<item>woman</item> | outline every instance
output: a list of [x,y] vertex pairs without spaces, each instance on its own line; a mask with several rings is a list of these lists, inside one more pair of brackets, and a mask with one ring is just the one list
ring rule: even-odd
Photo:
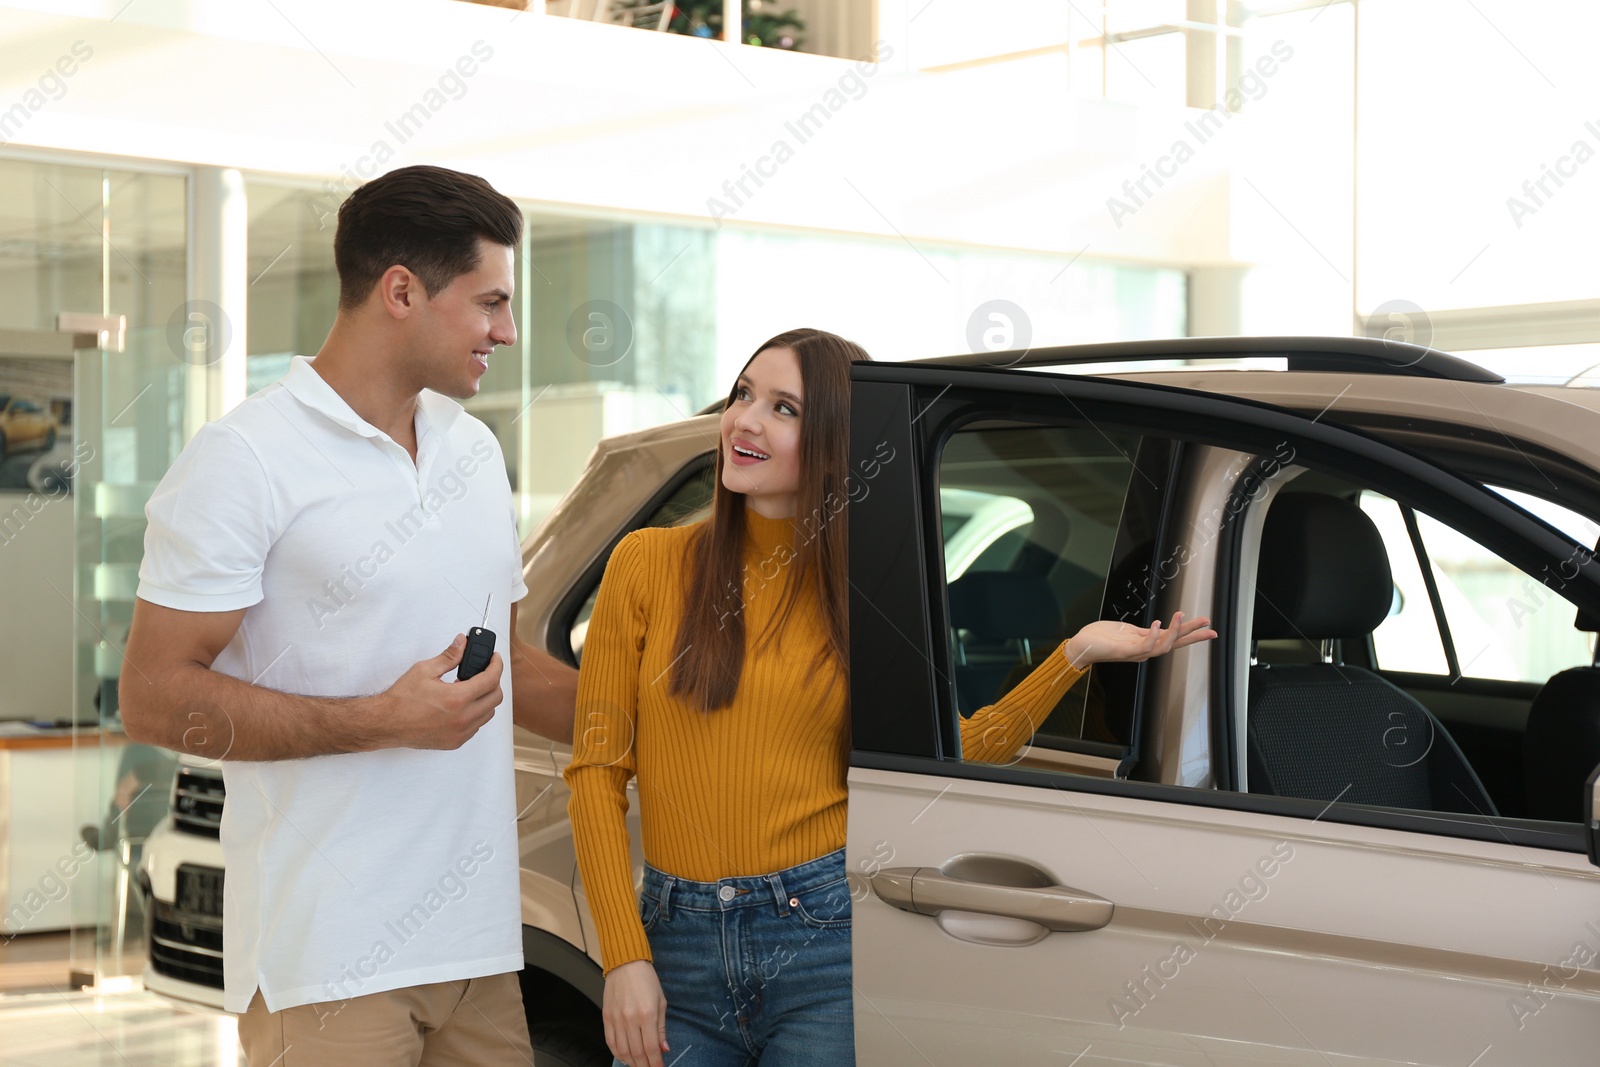
[[[566,773],[578,860],[602,948],[606,1040],[619,1062],[630,1067],[661,1067],[671,1049],[673,1067],[755,1063],[852,1064],[849,896],[845,881],[846,774],[849,746],[845,477],[848,465],[849,363],[871,358],[858,346],[822,331],[801,328],[762,344],[737,378],[722,417],[712,517],[687,527],[638,530],[621,540],[608,564],[588,629],[579,684],[573,760]],[[1184,623],[1180,613],[1169,630],[1098,621],[1079,631],[996,704],[961,722],[965,758],[1003,761],[1023,743],[1091,662],[1115,659],[1135,662],[1214,635],[1203,618]],[[647,869],[640,899],[634,897],[625,818],[630,777],[637,777]]]

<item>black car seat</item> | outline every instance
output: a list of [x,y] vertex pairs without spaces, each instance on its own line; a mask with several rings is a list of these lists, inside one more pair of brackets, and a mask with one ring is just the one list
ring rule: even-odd
[[[1535,697],[1529,711],[1523,743],[1524,796],[1527,818],[1570,822],[1582,822],[1582,791],[1589,775],[1600,762],[1600,666],[1570,668],[1551,677]],[[1596,632],[1600,627],[1592,616],[1580,611],[1574,626],[1582,632]]]
[[[1419,702],[1374,672],[1336,662],[1252,666],[1250,673],[1247,738],[1249,790],[1256,793],[1421,810],[1498,814],[1485,789],[1442,724]],[[1364,638],[1388,616],[1394,592],[1385,546],[1375,525],[1356,504],[1329,495],[1286,492],[1271,503],[1262,534],[1253,631],[1256,640],[1299,638],[1313,642]]]
[[955,632],[955,674],[958,710],[966,716],[998,699],[1004,681],[1018,662],[1029,664],[1052,650],[1062,625],[1062,610],[1054,592],[1045,578],[1025,572],[997,571],[993,572],[969,572],[950,584],[948,594],[951,627]]

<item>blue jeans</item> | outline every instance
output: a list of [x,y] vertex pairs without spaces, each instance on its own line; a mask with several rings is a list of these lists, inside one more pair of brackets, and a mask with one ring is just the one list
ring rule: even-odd
[[712,883],[688,881],[646,866],[639,908],[667,1003],[667,1063],[677,1067],[851,1067],[854,1063],[851,969],[851,895],[845,875],[844,849],[768,875],[724,878]]

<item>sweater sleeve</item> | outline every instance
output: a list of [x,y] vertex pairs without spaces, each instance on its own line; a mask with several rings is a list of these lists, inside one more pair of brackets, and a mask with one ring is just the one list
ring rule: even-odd
[[653,957],[639,916],[632,876],[629,836],[626,821],[629,801],[625,786],[636,770],[635,739],[639,672],[648,621],[646,575],[640,531],[627,536],[617,545],[605,569],[585,639],[576,699],[573,758],[563,776],[571,792],[569,807],[579,868],[600,942],[603,970],[607,973],[624,963]]
[[1063,641],[1018,684],[997,702],[980,709],[959,723],[963,760],[977,762],[1002,763],[1011,759],[1020,748],[1029,742],[1039,727],[1066,693],[1086,672],[1068,662]]

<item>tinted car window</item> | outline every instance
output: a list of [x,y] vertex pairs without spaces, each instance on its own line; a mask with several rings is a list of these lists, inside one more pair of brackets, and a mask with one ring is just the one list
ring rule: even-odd
[[[945,571],[956,707],[967,715],[1003,696],[1057,645],[1083,625],[1101,617],[1139,439],[1129,434],[1106,435],[1093,428],[1027,426],[977,429],[953,434],[941,453],[938,470],[942,526],[946,530]],[[1040,732],[1063,740],[1106,731],[1102,717],[1089,709],[1090,680],[1086,678],[1065,696]]]
[[1387,550],[1394,586],[1391,612],[1372,634],[1376,666],[1391,670],[1442,675],[1450,673],[1443,642],[1424,577],[1414,551],[1402,509],[1396,501],[1379,493],[1368,491],[1361,494],[1360,506],[1377,527]]
[[1442,600],[1463,677],[1542,683],[1558,671],[1592,662],[1594,635],[1574,629],[1575,608],[1545,585],[1477,543],[1474,539],[1419,513],[1418,520],[1424,548],[1441,585],[1452,587],[1457,593]]
[[[1443,813],[1520,816],[1530,780],[1548,778],[1549,768],[1523,758],[1523,733],[1535,692],[1563,670],[1592,663],[1596,636],[1575,629],[1576,605],[1528,572],[1483,545],[1495,532],[1463,520],[1449,524],[1386,494],[1313,470],[1290,482],[1267,508],[1256,587],[1255,637],[1282,639],[1288,625],[1314,653],[1298,661],[1260,654],[1250,673],[1247,719],[1248,788],[1250,792]],[[1312,577],[1303,588],[1320,590],[1323,601],[1280,612],[1273,600],[1282,596],[1284,559],[1307,572],[1333,567],[1338,584]],[[1551,524],[1586,539],[1595,529],[1569,513]],[[1391,580],[1384,591],[1369,586],[1385,555]],[[1351,630],[1357,613],[1368,619],[1369,631]],[[1277,509],[1302,520],[1274,523]],[[1348,550],[1375,533],[1375,547]]]
[[[1593,662],[1595,635],[1574,628],[1575,608],[1531,575],[1499,557],[1472,538],[1418,511],[1415,517],[1420,548],[1431,573],[1461,677],[1542,684],[1557,671]],[[1370,491],[1362,493],[1362,509],[1380,525],[1396,582],[1397,608],[1373,634],[1376,665],[1383,670],[1444,675],[1449,673],[1432,604],[1422,574],[1418,553],[1396,501]],[[1592,545],[1600,527],[1567,509],[1510,492],[1505,494],[1583,543]]]

